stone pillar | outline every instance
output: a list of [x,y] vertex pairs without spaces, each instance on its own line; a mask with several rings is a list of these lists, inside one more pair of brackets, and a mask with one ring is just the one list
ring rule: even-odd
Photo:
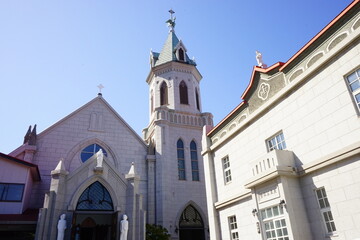
[[[59,219],[60,215],[67,212],[64,206],[65,197],[66,193],[66,177],[68,173],[65,169],[64,165],[61,159],[55,170],[51,171],[51,180],[50,191],[46,194],[44,202],[44,206],[40,213],[39,217],[38,222],[41,226],[37,228],[36,239],[42,240],[43,239],[51,240],[55,240],[57,236],[57,223]],[[68,216],[66,217],[67,223],[67,227],[66,231],[71,231],[70,224]]]
[[27,144],[25,151],[24,149],[25,154],[23,159],[28,162],[33,163],[33,158],[37,148],[36,146],[28,145]]
[[128,240],[136,240],[136,231],[140,230],[137,225],[138,221],[137,210],[138,212],[138,203],[138,192],[140,177],[135,174],[134,165],[133,163],[132,166],[128,174],[125,175],[125,179],[126,178],[128,182],[126,204],[126,212],[122,213],[125,214],[129,217],[129,219]]
[[147,155],[148,171],[148,202],[147,206],[148,212],[148,223],[151,224],[155,224],[156,218],[156,197],[155,199],[156,187],[155,179],[156,173],[156,156],[154,155]]

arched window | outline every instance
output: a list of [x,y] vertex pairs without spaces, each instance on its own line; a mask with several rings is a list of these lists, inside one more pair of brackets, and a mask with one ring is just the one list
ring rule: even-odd
[[113,211],[113,203],[110,195],[106,188],[100,183],[101,182],[96,181],[87,188],[85,190],[80,197],[77,204],[76,210],[89,211]]
[[193,140],[190,144],[191,163],[192,173],[192,180],[195,181],[199,181],[199,169],[198,162],[197,147],[195,142]]
[[190,205],[186,207],[186,208],[182,213],[179,220],[179,239],[189,239],[189,236],[193,237],[190,239],[205,240],[205,234],[204,223],[201,216],[197,210],[191,205]]
[[185,61],[185,56],[184,52],[182,48],[179,48],[178,52],[179,60],[181,61]]
[[180,99],[180,103],[182,104],[188,104],[188,93],[186,83],[183,81],[182,80],[179,86]]
[[161,84],[160,91],[160,105],[167,105],[168,103],[168,98],[167,85],[165,81]]
[[182,140],[180,138],[177,142],[177,149],[178,167],[178,179],[181,180],[186,180],[185,167],[185,162],[184,145]]
[[200,107],[199,98],[198,91],[199,90],[195,89],[196,104],[198,110],[200,111]]
[[101,149],[102,149],[104,156],[107,157],[107,153],[104,148],[97,144],[91,144],[82,150],[81,154],[81,158],[82,162],[84,162],[88,160],[90,158]]

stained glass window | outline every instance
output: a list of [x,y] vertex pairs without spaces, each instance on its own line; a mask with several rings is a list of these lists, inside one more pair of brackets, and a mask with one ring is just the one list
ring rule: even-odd
[[92,184],[86,189],[85,190],[80,197],[77,204],[76,210],[82,210],[103,211],[113,211],[113,203],[110,195],[106,188],[99,182],[97,181]]
[[107,153],[104,149],[104,148],[97,144],[91,144],[82,150],[81,154],[81,158],[82,162],[84,162],[88,160],[90,158],[97,152],[101,149],[102,149],[104,156],[107,157]]

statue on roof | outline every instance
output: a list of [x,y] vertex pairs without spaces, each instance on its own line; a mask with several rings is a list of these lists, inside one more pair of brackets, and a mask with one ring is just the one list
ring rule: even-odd
[[263,68],[267,68],[267,67],[266,63],[265,65],[262,58],[262,54],[258,51],[256,51],[256,59],[259,67]]
[[170,19],[165,22],[169,25],[167,26],[170,27],[170,31],[174,31],[175,25],[175,23],[176,17],[173,17],[174,12],[175,13],[171,8],[169,11],[170,15]]

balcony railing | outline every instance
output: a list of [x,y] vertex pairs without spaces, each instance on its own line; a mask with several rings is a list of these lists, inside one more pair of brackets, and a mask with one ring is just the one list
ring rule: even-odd
[[274,149],[276,150],[271,151],[264,156],[250,163],[252,173],[253,177],[246,181],[245,186],[246,188],[250,188],[259,184],[270,180],[278,176],[283,175],[296,175],[296,169],[294,155],[292,151],[284,150],[278,150]]

